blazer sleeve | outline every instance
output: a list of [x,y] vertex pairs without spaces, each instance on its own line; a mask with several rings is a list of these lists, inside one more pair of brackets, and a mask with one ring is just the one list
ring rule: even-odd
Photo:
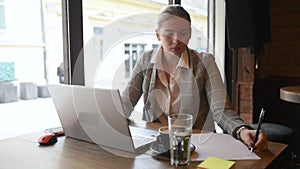
[[125,89],[122,93],[121,96],[123,103],[123,107],[125,112],[125,116],[128,117],[129,117],[134,109],[135,105],[136,105],[140,98],[143,93],[142,87],[143,83],[144,75],[143,75],[145,65],[144,63],[147,56],[147,51],[145,54],[144,52],[136,64],[133,70],[133,72],[129,81]]
[[216,64],[215,59],[213,55],[206,55],[203,60],[207,73],[205,81],[205,89],[207,94],[207,98],[210,105],[210,109],[212,113],[214,119],[218,124],[223,129],[225,133],[232,134],[234,130],[238,127],[243,125],[247,125],[238,115],[232,108],[231,103],[227,94],[227,92],[219,71],[219,70]]

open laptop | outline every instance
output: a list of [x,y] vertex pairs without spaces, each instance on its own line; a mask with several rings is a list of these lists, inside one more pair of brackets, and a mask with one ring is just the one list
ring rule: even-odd
[[157,131],[155,131],[129,126],[128,121],[125,117],[122,103],[119,91],[118,89],[104,89],[73,85],[57,84],[49,84],[48,87],[59,117],[63,129],[66,136],[94,143],[105,147],[109,147],[130,152],[136,152],[141,147],[148,145],[156,140]]

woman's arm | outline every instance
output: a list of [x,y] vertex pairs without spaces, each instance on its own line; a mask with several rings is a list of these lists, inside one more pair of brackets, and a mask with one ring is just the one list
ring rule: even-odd
[[129,117],[134,109],[135,106],[139,100],[143,92],[142,86],[144,77],[143,72],[146,69],[142,68],[145,66],[144,62],[144,58],[146,54],[144,52],[134,67],[133,72],[131,76],[130,80],[127,85],[125,89],[122,93],[121,95],[123,103],[123,107],[125,112],[125,116],[128,117]]
[[232,134],[234,130],[238,127],[243,125],[247,125],[238,115],[232,108],[231,103],[228,97],[226,89],[221,77],[219,70],[216,64],[215,59],[213,55],[208,55],[203,58],[203,63],[204,63],[207,74],[205,81],[205,90],[207,94],[207,98],[210,105],[210,109],[212,112],[214,120],[215,120],[226,133],[231,134]]

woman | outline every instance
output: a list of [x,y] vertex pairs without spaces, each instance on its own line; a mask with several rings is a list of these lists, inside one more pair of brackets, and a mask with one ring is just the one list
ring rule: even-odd
[[233,111],[226,93],[226,90],[215,62],[214,56],[196,51],[188,48],[188,43],[191,37],[191,21],[189,13],[182,7],[178,5],[169,5],[161,11],[158,17],[158,22],[156,31],[156,35],[161,44],[157,49],[150,51],[144,53],[137,63],[133,71],[132,77],[126,88],[122,94],[126,115],[129,116],[142,95],[144,100],[143,119],[147,121],[155,121],[167,126],[167,115],[175,113],[188,113],[194,115],[194,128],[211,131],[215,131],[214,120],[226,132],[243,142],[250,147],[265,149],[267,148],[267,136],[261,131],[259,134],[258,141],[254,144],[253,139],[256,131],[252,129]]

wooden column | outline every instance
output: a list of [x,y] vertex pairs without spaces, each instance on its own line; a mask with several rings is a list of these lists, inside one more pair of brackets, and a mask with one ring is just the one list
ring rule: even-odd
[[244,119],[247,123],[251,124],[253,120],[253,94],[254,76],[254,72],[255,58],[254,54],[251,54],[251,52],[250,48],[240,48],[238,49],[237,64],[237,75],[236,96],[236,112],[237,110],[240,116],[240,117]]

